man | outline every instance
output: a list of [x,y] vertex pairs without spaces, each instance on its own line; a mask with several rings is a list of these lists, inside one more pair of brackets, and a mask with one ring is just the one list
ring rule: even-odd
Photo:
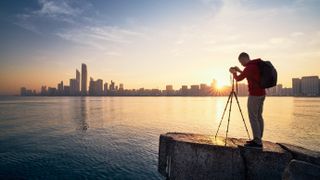
[[[239,55],[238,59],[241,65],[245,67],[242,72],[239,67],[234,67],[229,70],[233,75],[236,81],[241,81],[245,78],[247,79],[248,83],[249,94],[247,108],[248,106],[248,112],[251,126],[253,134],[253,140],[249,141],[248,140],[244,147],[262,148],[262,140],[264,128],[264,121],[262,115],[264,102],[266,93],[264,89],[259,86],[260,78],[260,73],[259,69],[258,64],[261,59],[257,59],[251,60],[248,54],[243,52]],[[238,76],[237,72],[241,73]]]

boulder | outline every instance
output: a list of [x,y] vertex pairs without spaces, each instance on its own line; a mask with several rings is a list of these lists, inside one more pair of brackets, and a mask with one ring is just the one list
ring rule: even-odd
[[307,162],[302,161],[298,160],[292,160],[289,164],[285,170],[283,174],[283,179],[286,180],[305,180],[303,179],[312,180],[319,180],[320,178],[320,166]]
[[320,152],[313,151],[305,148],[289,144],[285,143],[278,143],[281,147],[290,152],[293,156],[293,158],[299,160],[307,162],[314,164],[320,165]]

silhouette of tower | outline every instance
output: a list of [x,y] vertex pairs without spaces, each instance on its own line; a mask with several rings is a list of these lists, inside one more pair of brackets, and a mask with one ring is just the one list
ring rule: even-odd
[[81,93],[83,96],[87,95],[87,68],[86,64],[82,63],[81,76],[82,77],[81,80]]
[[76,69],[76,95],[79,95],[80,93],[80,73],[78,69]]

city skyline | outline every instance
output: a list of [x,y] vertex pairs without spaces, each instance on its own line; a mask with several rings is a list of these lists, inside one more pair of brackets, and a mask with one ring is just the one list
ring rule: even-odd
[[138,0],[133,3],[129,0],[111,1],[84,1],[41,0],[21,1],[0,1],[0,37],[1,41],[0,52],[0,95],[10,95],[19,93],[19,88],[24,86],[39,90],[40,85],[55,86],[58,81],[68,82],[73,68],[82,62],[90,65],[92,77],[111,78],[117,82],[121,81],[129,88],[160,88],[167,84],[172,84],[176,87],[180,87],[185,84],[210,83],[214,77],[220,86],[229,85],[229,74],[228,70],[230,66],[240,65],[237,59],[238,54],[243,51],[248,52],[252,58],[260,58],[271,61],[278,70],[280,83],[287,87],[291,84],[291,78],[312,75],[319,75],[320,59],[319,49],[320,45],[320,13],[318,9],[320,1],[305,0],[281,1],[273,0],[269,1],[221,0],[165,0],[161,1],[143,0]]
[[[69,85],[60,80],[56,87],[42,85],[40,92],[34,89],[29,89],[26,87],[20,87],[20,96],[38,96],[36,95],[45,96],[226,96],[230,91],[231,85],[227,85],[220,87],[217,85],[217,81],[213,78],[211,84],[202,83],[187,85],[183,85],[179,88],[175,89],[172,84],[166,85],[164,89],[154,88],[149,89],[142,87],[130,89],[125,89],[123,83],[115,84],[117,83],[110,79],[110,84],[102,79],[98,78],[97,80],[90,76],[89,85],[88,84],[88,69],[86,63],[81,63],[81,74],[77,68],[75,78],[69,79]],[[276,86],[266,89],[267,95],[274,96],[320,96],[320,81],[319,76],[306,76],[299,78],[292,78],[292,87],[283,87],[283,85],[278,83]],[[248,96],[248,88],[247,83],[240,83],[242,82],[236,84],[236,91],[239,96]],[[81,84],[80,81],[80,75],[81,77]]]

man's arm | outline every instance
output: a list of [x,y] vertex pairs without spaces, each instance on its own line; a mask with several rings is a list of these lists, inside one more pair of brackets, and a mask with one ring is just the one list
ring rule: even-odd
[[[241,81],[245,78],[246,78],[248,73],[247,72],[247,68],[244,69],[244,71],[242,71],[237,67],[235,68],[237,72],[235,72],[233,72],[233,77],[234,77],[236,81]],[[238,76],[237,73],[238,72],[240,72],[240,73]]]

